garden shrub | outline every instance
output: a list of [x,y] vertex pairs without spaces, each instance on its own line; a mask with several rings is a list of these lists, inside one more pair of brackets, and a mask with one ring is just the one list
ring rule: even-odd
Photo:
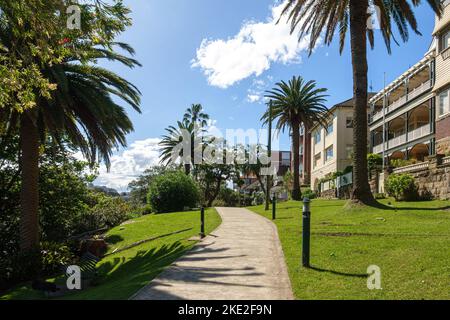
[[252,205],[256,206],[261,205],[265,202],[265,196],[264,192],[256,192],[254,195],[252,203]]
[[411,175],[407,174],[395,174],[390,176],[389,176],[386,182],[386,191],[389,195],[394,197],[398,201],[413,201],[419,199],[418,190],[414,179]]
[[239,205],[239,193],[231,189],[224,187],[222,187],[219,193],[218,198],[216,201],[220,201],[221,204],[222,202],[222,206],[229,207],[235,207]]
[[119,197],[115,197],[115,198],[107,196],[101,193],[94,193],[93,198],[95,205],[81,214],[77,226],[77,233],[81,233],[104,228],[111,228],[119,225],[124,221],[128,220],[132,212],[131,208],[126,201]]
[[199,199],[199,190],[197,185],[191,177],[180,171],[173,172],[168,172],[155,178],[150,185],[148,197],[148,202],[152,207],[153,210],[158,213],[182,211],[187,207],[191,208],[197,206]]
[[309,188],[305,190],[304,190],[302,194],[302,195],[304,198],[315,199],[317,196],[316,192],[315,192]]

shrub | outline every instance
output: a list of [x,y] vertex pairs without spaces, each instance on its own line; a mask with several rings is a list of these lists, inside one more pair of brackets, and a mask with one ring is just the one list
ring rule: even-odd
[[224,187],[222,187],[219,194],[218,199],[215,201],[220,201],[221,205],[227,207],[234,207],[238,205],[239,203],[239,193],[231,189]]
[[387,179],[386,184],[386,191],[389,195],[394,197],[398,201],[411,201],[419,199],[418,193],[418,189],[412,176],[408,174],[399,174],[397,175],[392,175]]
[[374,193],[374,198],[377,200],[381,200],[386,198],[385,194],[381,193],[376,193],[375,195]]
[[317,196],[317,194],[312,190],[309,188],[302,192],[304,193],[302,194],[304,198],[315,199]]
[[390,165],[395,168],[403,167],[405,166],[412,165],[417,163],[417,160],[415,159],[406,160],[402,159],[395,159],[390,161]]
[[42,271],[43,275],[52,275],[60,271],[62,266],[66,265],[70,265],[74,260],[74,256],[70,250],[69,247],[64,244],[53,243],[49,242],[45,242],[41,244],[41,251]]
[[152,207],[153,210],[158,213],[165,212],[171,212],[182,211],[187,207],[191,208],[196,206],[199,200],[199,192],[198,187],[191,177],[180,171],[173,172],[168,172],[155,178],[150,185],[148,197],[148,202]]
[[258,192],[256,193],[255,193],[253,198],[252,205],[256,206],[261,205],[265,202],[265,196],[264,192]]
[[81,214],[76,228],[78,233],[79,233],[106,228],[111,228],[116,226],[129,219],[132,211],[131,207],[122,199],[118,197],[114,198],[105,195],[101,193],[94,193],[93,198],[94,203],[93,207]]
[[381,155],[377,154],[368,154],[367,156],[368,168],[369,172],[373,170],[379,170],[383,163],[383,159]]

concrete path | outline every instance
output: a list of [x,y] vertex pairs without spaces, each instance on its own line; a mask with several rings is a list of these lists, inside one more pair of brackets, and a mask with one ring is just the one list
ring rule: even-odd
[[217,208],[222,218],[222,223],[220,227],[196,246],[189,252],[174,263],[145,287],[131,298],[135,300],[174,300],[178,299],[199,300],[282,300],[293,299],[291,287],[287,272],[283,254],[275,225],[270,221],[245,209],[225,208]]

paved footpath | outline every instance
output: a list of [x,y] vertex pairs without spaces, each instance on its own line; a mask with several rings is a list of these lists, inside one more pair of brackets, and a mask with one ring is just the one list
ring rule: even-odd
[[237,208],[217,208],[222,218],[221,226],[198,244],[190,251],[170,266],[156,278],[131,298],[137,300],[175,300],[179,299],[196,300],[282,300],[293,299],[291,287],[276,227],[272,222],[260,216],[245,209]]

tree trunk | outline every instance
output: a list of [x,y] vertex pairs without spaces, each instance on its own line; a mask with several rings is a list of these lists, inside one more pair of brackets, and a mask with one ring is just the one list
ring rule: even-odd
[[294,165],[293,172],[293,182],[292,199],[295,200],[300,201],[301,199],[301,193],[299,179],[299,166],[300,162],[299,151],[300,143],[299,145],[300,140],[299,123],[295,121],[292,125],[292,138],[293,160],[293,167]]
[[36,249],[39,245],[39,219],[38,215],[39,209],[39,135],[38,130],[30,117],[29,112],[25,112],[21,115],[20,136],[21,140],[20,144],[21,148],[21,162],[22,170],[21,177],[22,181],[20,199],[21,214],[20,225],[20,250],[25,251]]
[[353,81],[355,105],[353,115],[353,139],[354,147],[353,170],[353,188],[351,198],[355,203],[371,204],[375,202],[369,186],[368,177],[367,157],[368,133],[368,119],[367,115],[368,97],[368,84],[367,75],[368,71],[367,56],[367,23],[368,15],[367,11],[368,7],[368,0],[350,0],[350,21],[351,49],[353,72]]

